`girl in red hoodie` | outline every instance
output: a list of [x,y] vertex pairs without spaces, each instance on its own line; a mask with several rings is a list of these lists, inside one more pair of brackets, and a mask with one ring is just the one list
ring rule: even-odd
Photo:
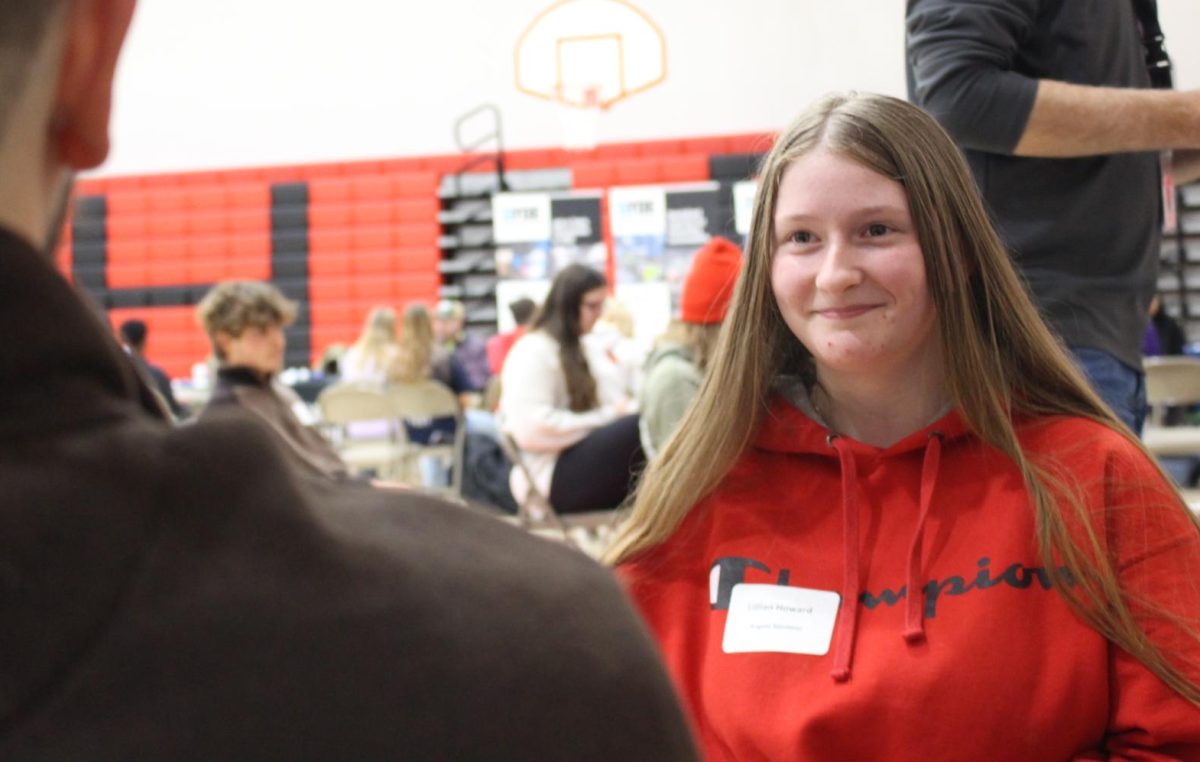
[[764,163],[743,272],[708,376],[680,429],[646,472],[629,522],[611,552],[658,640],[711,760],[967,760],[1200,759],[1200,530],[1180,498],[1138,441],[1102,404],[1037,315],[986,215],[968,168],[953,142],[928,115],[896,98],[862,95],[822,99],[780,136]]

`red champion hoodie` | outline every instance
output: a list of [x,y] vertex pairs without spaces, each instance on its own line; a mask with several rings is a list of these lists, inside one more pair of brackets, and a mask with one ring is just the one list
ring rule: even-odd
[[[1031,500],[1013,462],[969,433],[955,412],[883,450],[831,434],[790,403],[778,399],[752,445],[713,494],[696,506],[668,541],[622,566],[621,573],[658,640],[709,760],[1003,760],[1200,759],[1200,710],[1178,696],[1138,662],[1085,624],[1051,585],[1037,548]],[[1200,624],[1200,535],[1178,507],[1172,489],[1138,450],[1113,431],[1085,420],[1058,418],[1017,424],[1024,449],[1037,463],[1049,458],[1071,477],[1129,595],[1147,598]],[[1137,609],[1154,642],[1194,680],[1200,679],[1200,648],[1174,625]]]

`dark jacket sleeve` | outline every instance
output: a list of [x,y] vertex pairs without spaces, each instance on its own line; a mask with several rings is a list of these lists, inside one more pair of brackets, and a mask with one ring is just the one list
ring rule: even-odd
[[908,0],[906,18],[906,47],[909,99],[931,112],[963,148],[1010,155],[1022,135],[1037,94],[1037,79],[1019,73],[1014,66],[1022,45],[1035,26],[1039,0]]

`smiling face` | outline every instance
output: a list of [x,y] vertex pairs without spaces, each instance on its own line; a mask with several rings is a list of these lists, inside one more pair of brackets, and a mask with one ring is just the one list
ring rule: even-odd
[[941,367],[934,303],[928,288],[924,260],[902,185],[841,155],[820,148],[794,161],[783,173],[775,203],[771,287],[785,324],[813,356],[819,380],[827,384],[839,377],[926,378]]

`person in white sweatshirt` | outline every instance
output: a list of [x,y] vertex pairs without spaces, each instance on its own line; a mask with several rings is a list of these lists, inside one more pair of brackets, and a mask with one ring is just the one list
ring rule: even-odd
[[[536,487],[558,512],[569,513],[617,508],[628,495],[646,460],[639,441],[636,408],[617,362],[587,336],[603,310],[608,286],[604,275],[578,263],[560,270],[529,332],[515,343],[503,367],[499,411],[502,430],[517,442]],[[514,468],[509,482],[517,502],[524,500],[531,487],[520,468]]]

